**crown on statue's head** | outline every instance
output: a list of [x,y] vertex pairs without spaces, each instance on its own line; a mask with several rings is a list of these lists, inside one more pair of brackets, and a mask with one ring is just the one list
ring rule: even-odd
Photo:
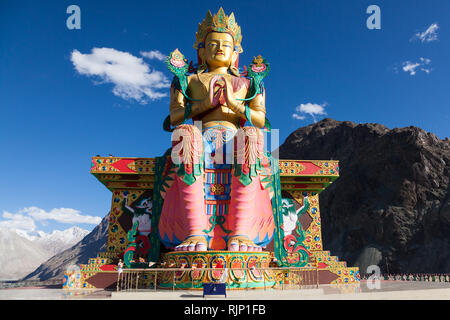
[[208,33],[215,31],[215,32],[219,32],[228,33],[232,36],[234,40],[235,50],[239,53],[243,52],[241,45],[242,36],[240,27],[235,20],[234,13],[232,13],[228,16],[225,15],[224,11],[221,7],[217,13],[213,17],[209,10],[205,18],[199,26],[196,35],[196,41],[193,47],[198,50],[204,46],[204,41]]

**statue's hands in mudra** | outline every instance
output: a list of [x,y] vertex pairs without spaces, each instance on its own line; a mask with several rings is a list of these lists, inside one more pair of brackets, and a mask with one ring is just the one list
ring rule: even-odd
[[230,81],[226,80],[225,92],[227,105],[232,111],[239,115],[241,115],[245,113],[245,107],[244,102],[240,101],[238,101],[235,97],[233,93],[233,89],[232,85]]
[[237,114],[242,114],[245,112],[245,108],[244,103],[237,100],[234,94],[233,87],[230,80],[220,75],[218,75],[210,79],[209,90],[209,94],[202,102],[206,108],[212,109],[221,106],[225,106],[227,107]]
[[197,101],[195,109],[196,113],[204,113],[211,110],[217,109],[221,107],[226,107],[233,111],[236,114],[242,116],[245,112],[245,106],[243,102],[238,100],[235,96],[232,83],[229,79],[221,75],[216,75],[211,78],[209,82],[209,87],[208,94],[204,96],[205,97],[198,102]]
[[217,107],[219,105],[215,104],[214,103],[214,91],[213,93],[214,85],[215,85],[213,82],[214,78],[212,78],[210,82],[209,89],[209,94],[205,95],[205,97],[199,102],[198,103],[198,107],[201,112],[204,112]]

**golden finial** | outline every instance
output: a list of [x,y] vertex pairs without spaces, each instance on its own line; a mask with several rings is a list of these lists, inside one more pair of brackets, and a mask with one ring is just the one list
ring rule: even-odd
[[256,56],[258,57],[254,57],[253,63],[259,66],[262,64],[263,60],[263,57],[262,59],[261,55]]
[[224,32],[228,33],[232,36],[234,40],[235,50],[240,53],[244,51],[241,46],[242,37],[240,25],[237,24],[233,12],[227,17],[222,7],[220,7],[219,11],[213,17],[209,10],[205,18],[199,26],[196,35],[196,41],[193,47],[198,50],[200,48],[204,45],[204,41],[208,33],[213,31],[220,32]]

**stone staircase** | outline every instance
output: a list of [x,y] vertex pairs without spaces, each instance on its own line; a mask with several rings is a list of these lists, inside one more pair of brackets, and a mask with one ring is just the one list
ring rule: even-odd
[[337,256],[331,256],[329,251],[312,251],[312,259],[311,266],[317,267],[319,270],[319,275],[320,283],[337,284],[355,283],[359,283],[360,279],[359,269],[356,267],[347,267],[347,263],[344,261],[340,261]]
[[87,264],[80,264],[80,271],[81,275],[79,279],[78,287],[87,289],[92,288],[104,288],[110,286],[117,281],[117,265],[112,262],[116,260],[116,254],[113,253],[103,252],[98,253],[96,258],[90,258]]

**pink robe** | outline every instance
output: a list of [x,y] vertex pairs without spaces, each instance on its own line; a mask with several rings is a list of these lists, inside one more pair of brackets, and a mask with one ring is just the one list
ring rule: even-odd
[[[271,196],[268,190],[264,189],[260,174],[252,177],[251,182],[247,185],[243,184],[235,174],[235,164],[231,170],[231,178],[229,182],[231,186],[230,199],[226,200],[209,201],[205,200],[205,171],[195,177],[195,182],[189,184],[183,181],[183,176],[173,175],[174,180],[164,197],[164,201],[159,224],[159,235],[162,242],[166,247],[174,247],[190,236],[204,236],[208,241],[208,248],[215,250],[227,250],[227,241],[232,236],[245,236],[259,246],[266,246],[273,238],[275,227],[272,208]],[[252,138],[245,137],[245,150],[240,153],[245,163],[255,162],[255,157],[262,157],[262,148],[264,143],[262,134],[255,134],[255,129],[244,128],[243,132],[253,132],[253,138],[255,143],[251,144]],[[183,125],[177,128],[187,128],[185,135],[189,134],[189,137],[184,137],[174,142],[174,146],[180,143],[184,146],[179,150],[180,157],[186,159],[186,153],[183,154],[184,150],[192,151],[194,144],[199,144],[199,129],[189,125]],[[211,213],[207,214],[207,203],[225,204],[226,212],[221,213],[222,218],[215,220],[219,221],[211,231]],[[195,156],[195,151],[190,161],[194,164],[198,164],[202,160]],[[208,171],[225,171],[218,169],[211,169]],[[192,143],[190,147],[182,143]]]

